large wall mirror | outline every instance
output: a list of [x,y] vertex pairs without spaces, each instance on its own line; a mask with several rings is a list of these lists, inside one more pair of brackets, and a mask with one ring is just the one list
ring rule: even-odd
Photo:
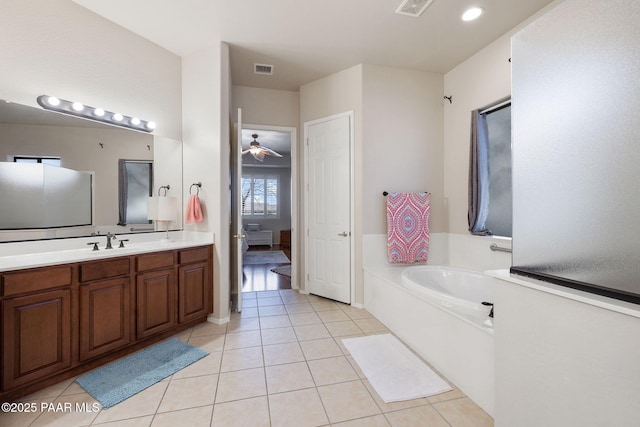
[[[0,214],[0,242],[87,236],[106,233],[123,234],[156,231],[155,225],[139,212],[133,219],[123,221],[121,212],[123,197],[128,197],[127,204],[145,206],[149,194],[156,195],[159,186],[171,186],[170,195],[182,201],[182,142],[40,109],[0,100]],[[123,192],[121,173],[123,164],[142,166],[150,174],[146,180],[147,190],[136,192],[141,200],[132,200],[132,193]],[[168,226],[176,231],[182,228],[182,215],[178,207],[177,220]]]

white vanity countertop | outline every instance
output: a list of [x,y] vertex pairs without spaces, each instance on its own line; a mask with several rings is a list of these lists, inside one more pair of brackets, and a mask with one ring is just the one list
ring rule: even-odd
[[[122,235],[123,239],[130,239],[125,244],[125,248],[119,248],[119,240],[112,240],[113,249],[106,250],[106,236],[102,235],[93,237],[26,242],[6,243],[0,244],[0,272],[61,264],[112,258],[130,255],[187,248],[214,244],[214,233],[182,232],[170,232],[171,242],[164,243],[159,240],[165,237],[165,233],[150,233],[131,235]],[[88,242],[99,242],[99,250],[94,252]]]

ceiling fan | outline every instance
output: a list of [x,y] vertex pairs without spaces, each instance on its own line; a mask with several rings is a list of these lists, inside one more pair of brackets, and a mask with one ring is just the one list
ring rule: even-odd
[[262,147],[257,140],[259,134],[253,134],[251,135],[254,140],[250,143],[250,147],[246,150],[243,150],[242,153],[243,154],[251,153],[254,158],[259,161],[263,161],[265,155],[269,155],[277,157],[282,157],[282,155],[266,147]]

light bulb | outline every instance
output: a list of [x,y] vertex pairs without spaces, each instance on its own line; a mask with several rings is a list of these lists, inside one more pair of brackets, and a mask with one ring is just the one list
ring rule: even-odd
[[148,121],[150,122],[147,122],[146,126],[147,128],[152,130],[156,128],[156,123],[152,121]]
[[130,122],[131,122],[131,124],[135,125],[137,125],[135,126],[140,125],[140,119],[136,117],[132,118]]
[[60,100],[56,97],[50,96],[52,97],[48,97],[47,102],[50,105],[55,106],[59,106],[60,104]]
[[103,109],[99,108],[95,108],[94,111],[94,115],[99,117],[103,117],[105,113],[105,111]]
[[72,107],[73,110],[78,112],[83,110],[84,108],[83,104],[79,102],[73,102]]
[[471,21],[476,19],[483,13],[483,9],[479,7],[471,7],[464,12],[462,16],[462,20],[465,21]]
[[119,113],[115,113],[113,116],[113,120],[119,122],[123,120],[123,115]]

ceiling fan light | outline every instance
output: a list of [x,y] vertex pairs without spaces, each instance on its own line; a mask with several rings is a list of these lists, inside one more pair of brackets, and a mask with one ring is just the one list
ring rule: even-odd
[[462,16],[462,20],[465,21],[472,21],[476,19],[483,13],[483,9],[479,7],[471,7],[464,12]]

